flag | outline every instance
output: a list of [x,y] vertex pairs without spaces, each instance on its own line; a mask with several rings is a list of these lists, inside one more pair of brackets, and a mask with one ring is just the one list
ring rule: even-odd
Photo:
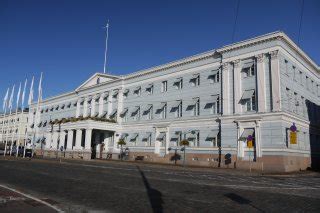
[[[22,109],[24,105],[25,93],[26,92],[26,86],[27,86],[27,79],[25,80],[24,88],[22,93],[22,101],[21,101]],[[23,109],[22,110],[23,110]]]
[[17,96],[16,103],[16,107],[18,110],[20,98],[21,92],[21,82],[20,82],[18,91]]
[[41,74],[38,87],[38,105],[42,100],[42,71]]
[[5,96],[3,100],[3,112],[5,110],[8,104],[8,103],[9,89],[10,88],[8,88]]
[[31,105],[33,101],[33,87],[34,81],[34,77],[33,75],[30,87],[29,96],[28,101],[28,105]]
[[12,101],[13,103],[13,98],[15,87],[15,85],[13,85],[13,86],[10,97],[9,102],[8,108],[11,110],[12,108],[12,103],[13,105]]

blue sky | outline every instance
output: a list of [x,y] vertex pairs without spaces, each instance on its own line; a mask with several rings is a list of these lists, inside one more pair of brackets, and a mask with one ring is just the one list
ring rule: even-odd
[[[37,80],[40,76],[40,72],[44,72],[43,96],[47,97],[73,90],[94,73],[103,71],[105,34],[102,28],[110,18],[110,29],[108,63],[108,70],[113,74],[124,74],[161,64],[223,46],[232,42],[232,34],[235,18],[237,0],[213,1],[200,0],[188,1],[184,0],[136,1],[113,0],[107,1],[93,0],[0,0],[0,92],[1,100],[4,95],[7,87],[20,82],[35,75]],[[234,41],[238,41],[277,30],[281,30],[288,34],[294,41],[298,42],[299,26],[302,0],[240,0],[238,18],[235,33]],[[320,64],[320,0],[305,0],[301,31],[300,46],[316,63]]]

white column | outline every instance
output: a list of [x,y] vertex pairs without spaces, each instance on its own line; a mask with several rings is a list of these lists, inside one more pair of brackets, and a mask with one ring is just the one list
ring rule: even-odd
[[255,136],[255,137],[256,153],[257,157],[262,157],[261,146],[261,134],[260,121],[256,121]]
[[81,100],[79,100],[81,99],[77,100],[76,113],[76,118],[78,118],[80,114],[80,109],[81,105],[80,107]]
[[67,145],[66,149],[68,150],[72,150],[73,146],[72,148],[73,142],[73,130],[71,129],[72,130],[68,130],[68,134]]
[[168,149],[170,145],[170,129],[168,126],[166,134],[165,149],[165,153],[168,154],[169,154],[169,150]]
[[240,102],[242,93],[241,80],[241,71],[240,60],[237,60],[233,62],[234,64],[234,73],[233,71],[234,77],[234,106],[235,114],[240,114],[241,112],[241,106]]
[[77,129],[76,132],[76,140],[75,149],[78,150],[82,150],[81,144],[82,136],[82,130],[81,129]]
[[222,109],[223,114],[230,114],[229,107],[229,63],[227,62],[228,63],[223,63],[222,68],[222,105],[223,111]]
[[264,54],[260,54],[256,56],[257,60],[257,75],[256,73],[257,79],[257,86],[256,95],[258,102],[258,112],[265,112],[266,110],[266,94],[265,71],[265,56]]
[[64,147],[65,138],[66,134],[65,131],[61,130],[60,134],[60,138],[59,151],[60,149],[61,146]]
[[155,145],[154,149],[154,153],[156,154],[160,154],[160,150],[161,142],[157,140],[157,138],[160,133],[158,129],[156,129],[155,140],[154,146]]
[[100,117],[103,113],[104,101],[105,95],[103,92],[100,96],[99,101],[99,112],[98,110],[99,114],[98,116]]
[[59,133],[56,131],[55,130],[52,134],[52,140],[51,149],[56,150],[57,150],[57,146]]
[[91,150],[91,145],[92,133],[92,129],[86,129],[85,142],[85,150]]
[[112,108],[113,102],[112,104],[113,99],[113,95],[111,94],[109,94],[108,99],[108,113],[107,118],[109,118],[109,114],[112,112]]
[[88,98],[87,96],[84,100],[83,109],[83,117],[87,117],[88,115]]
[[93,96],[91,102],[91,117],[93,117],[96,111],[96,100],[97,96]]
[[239,141],[239,140],[241,133],[242,130],[239,123],[237,123],[237,137],[238,147],[237,158],[242,159],[244,156],[244,148],[243,141]]
[[118,111],[117,116],[117,121],[121,121],[121,119],[120,114],[123,109],[123,89],[121,89],[120,91],[119,89],[118,100],[118,104],[117,113]]
[[46,135],[46,144],[45,148],[48,149],[52,148],[51,147],[52,139],[52,133],[51,132],[47,132]]
[[271,61],[271,77],[272,95],[272,111],[280,111],[281,107],[281,100],[280,81],[280,68],[278,54],[278,50],[276,50],[271,52],[270,51]]

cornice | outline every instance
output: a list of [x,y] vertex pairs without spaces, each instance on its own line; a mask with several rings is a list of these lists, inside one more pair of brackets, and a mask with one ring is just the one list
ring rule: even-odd
[[150,68],[145,70],[139,71],[126,75],[120,76],[125,80],[127,80],[138,77],[162,71],[177,67],[179,67],[192,63],[208,59],[212,57],[216,54],[216,51],[214,50],[210,50],[210,51],[192,56],[162,65]]

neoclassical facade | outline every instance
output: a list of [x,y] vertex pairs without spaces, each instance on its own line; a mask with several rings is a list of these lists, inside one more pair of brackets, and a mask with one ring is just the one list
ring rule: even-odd
[[[293,171],[317,165],[319,158],[320,128],[320,69],[284,32],[275,32],[247,40],[149,69],[121,76],[109,75],[97,73],[73,91],[44,100],[37,111],[36,105],[30,106],[28,131],[45,155],[53,157],[62,150],[66,157],[90,159],[95,158],[109,158],[118,159],[120,148],[117,143],[121,138],[126,141],[125,149],[129,159],[133,160],[137,158],[152,162],[173,163],[175,150],[183,157],[179,144],[182,139],[187,139],[190,143],[186,150],[186,160],[188,164],[196,165],[247,168],[251,166],[256,169],[272,171]],[[291,144],[289,138],[289,128],[294,124],[297,128],[298,144]],[[246,147],[249,134],[253,139],[253,148]]]
[[19,145],[23,146],[25,142],[27,130],[28,122],[28,112],[19,110],[16,115],[16,113],[15,112],[11,114],[7,113],[8,114],[1,114],[0,117],[0,145],[3,149],[7,141],[7,150],[10,150],[11,142],[13,142],[13,145]]

